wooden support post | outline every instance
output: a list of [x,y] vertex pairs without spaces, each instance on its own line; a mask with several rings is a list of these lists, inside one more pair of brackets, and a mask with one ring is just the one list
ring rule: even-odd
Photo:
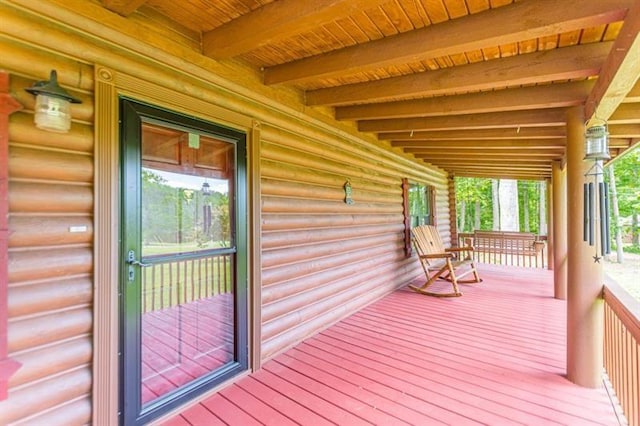
[[547,189],[546,195],[547,209],[547,270],[554,270],[554,249],[553,220],[553,185],[551,179],[547,179],[545,182]]
[[11,375],[21,366],[18,362],[8,357],[8,337],[7,333],[8,319],[8,241],[9,237],[8,220],[8,184],[9,180],[8,169],[8,163],[9,115],[21,109],[22,105],[12,97],[9,91],[9,74],[5,72],[0,72],[0,401],[6,399],[8,382]]
[[552,165],[552,178],[553,186],[552,190],[553,198],[552,204],[553,212],[552,226],[553,242],[554,298],[562,300],[566,300],[567,296],[567,198],[567,180],[566,171],[562,170],[560,161],[554,161]]
[[572,218],[567,227],[568,235],[567,335],[567,379],[579,385],[593,388],[602,386],[604,314],[602,294],[603,282],[602,260],[597,259],[596,248],[583,241],[583,185],[586,172],[592,164],[584,159],[584,140],[585,120],[583,107],[573,107],[568,111],[567,132],[567,217]]
[[457,219],[456,202],[455,181],[455,177],[453,173],[448,174],[448,190],[449,212],[450,232],[450,236],[451,240],[450,245],[452,247],[458,247]]

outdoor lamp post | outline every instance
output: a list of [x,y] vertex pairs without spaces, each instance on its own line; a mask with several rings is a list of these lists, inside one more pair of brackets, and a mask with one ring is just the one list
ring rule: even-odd
[[60,133],[65,133],[69,131],[71,123],[70,103],[81,103],[81,100],[76,98],[71,95],[64,89],[58,85],[57,78],[57,71],[51,70],[49,81],[38,81],[32,86],[24,90],[36,96],[35,116],[34,120],[36,127],[48,131]]

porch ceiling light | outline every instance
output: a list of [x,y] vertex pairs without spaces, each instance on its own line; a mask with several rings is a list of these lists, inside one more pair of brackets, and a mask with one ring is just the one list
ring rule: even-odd
[[608,136],[609,134],[606,125],[599,125],[587,128],[585,136],[585,160],[606,160],[611,159],[608,148]]
[[32,86],[24,90],[36,96],[35,116],[34,121],[37,128],[53,132],[64,133],[69,131],[71,123],[70,103],[81,103],[81,100],[76,98],[71,95],[64,89],[58,85],[56,70],[51,70],[49,81],[38,81]]

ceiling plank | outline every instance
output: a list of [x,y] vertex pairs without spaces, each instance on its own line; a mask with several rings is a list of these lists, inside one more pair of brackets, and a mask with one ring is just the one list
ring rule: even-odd
[[503,58],[436,70],[366,82],[306,91],[306,104],[310,106],[321,105],[342,105],[351,103],[384,101],[405,97],[432,96],[487,90],[504,87],[550,82],[571,79],[580,79],[597,75],[612,45],[612,42],[579,45]]
[[[496,140],[549,139],[553,138],[558,139],[562,139],[566,138],[566,128],[562,127],[522,127],[524,128],[486,129],[462,130],[432,130],[416,131],[412,132],[408,131],[403,131],[383,133],[378,134],[378,138],[382,140],[407,141],[411,141],[446,140],[450,141],[463,140]],[[613,125],[609,127],[611,133]]]
[[419,117],[481,113],[574,106],[584,104],[595,83],[592,81],[587,80],[560,84],[527,87],[451,96],[380,103],[335,107],[335,115],[338,120],[350,120]]
[[457,130],[492,128],[496,129],[503,128],[543,127],[552,126],[566,126],[566,110],[562,108],[553,109],[507,112],[484,114],[476,114],[442,117],[427,117],[383,120],[364,120],[358,122],[358,130],[365,132],[378,132],[415,131],[436,130],[459,129]]
[[215,59],[229,58],[240,55],[275,41],[280,40],[316,28],[340,18],[363,10],[374,8],[389,0],[318,0],[310,1],[288,0],[280,0],[268,4],[203,34],[203,54]]
[[637,82],[640,75],[640,1],[635,1],[633,6],[628,12],[619,33],[598,77],[596,85],[587,100],[585,111],[589,124],[600,124],[610,118],[621,103]]
[[148,0],[102,0],[103,6],[108,9],[125,17],[126,17],[132,14]]
[[561,2],[554,0],[538,0],[534,2],[518,2],[512,5],[501,7],[367,43],[334,51],[265,69],[264,84],[299,82],[312,79],[328,78],[369,71],[388,66],[426,60],[478,50],[491,46],[497,46],[596,26],[621,20],[634,0],[565,0]]
[[563,139],[540,139],[538,140],[503,140],[457,141],[443,140],[421,141],[392,141],[390,145],[394,147],[413,148],[431,147],[440,149],[459,148],[479,149],[486,150],[505,148],[518,148],[541,149],[551,148],[564,149],[567,142]]

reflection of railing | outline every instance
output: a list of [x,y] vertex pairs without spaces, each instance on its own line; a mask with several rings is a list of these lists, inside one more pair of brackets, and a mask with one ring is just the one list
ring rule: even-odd
[[604,365],[611,384],[621,405],[629,426],[640,426],[640,303],[615,282],[607,282],[604,287],[603,294],[605,305],[604,336]]
[[231,265],[232,255],[228,253],[193,259],[184,259],[153,263],[149,266],[142,269],[142,312],[149,312],[174,306],[222,294],[231,292]]
[[531,233],[526,233],[491,231],[475,231],[472,233],[458,233],[458,246],[473,245],[474,249],[473,256],[476,261],[482,263],[500,264],[503,265],[541,268],[545,268],[545,246],[546,236],[541,236]]

